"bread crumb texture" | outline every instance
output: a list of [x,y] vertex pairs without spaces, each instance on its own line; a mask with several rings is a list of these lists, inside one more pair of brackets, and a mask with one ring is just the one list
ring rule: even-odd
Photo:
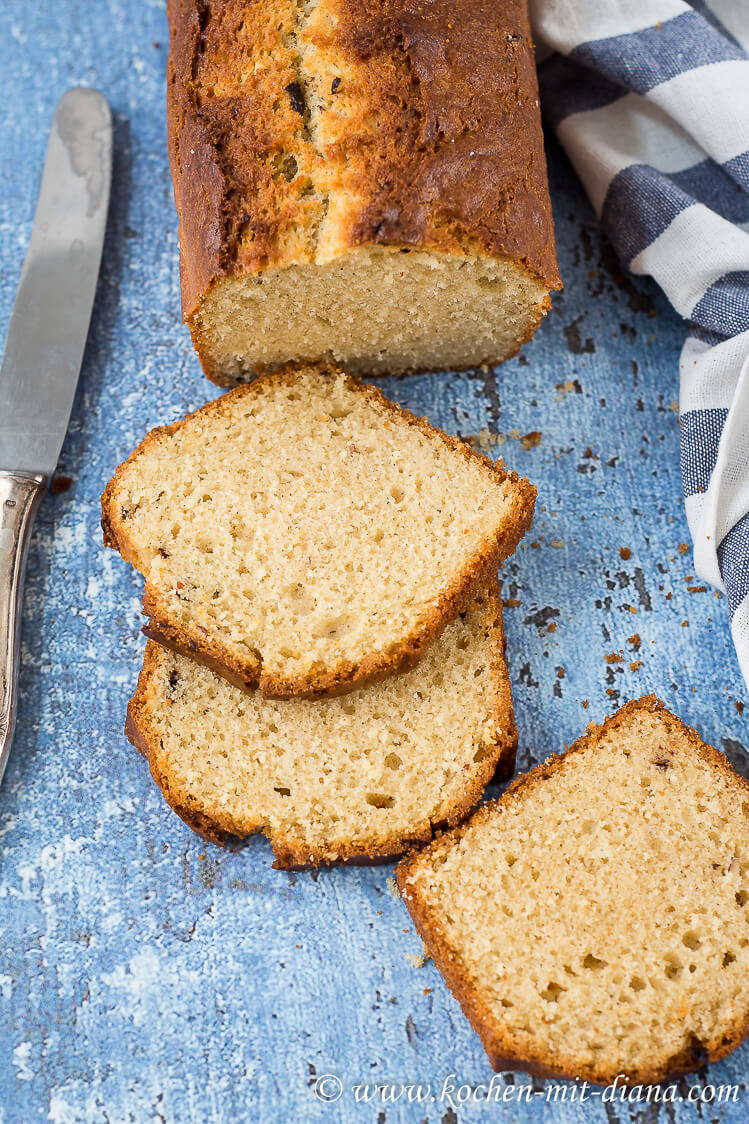
[[338,370],[296,369],[271,375],[225,395],[174,426],[153,431],[111,480],[102,499],[105,539],[147,577],[144,607],[151,618],[151,636],[208,664],[242,687],[278,697],[339,693],[412,666],[513,549],[531,521],[535,492],[532,486],[395,406],[372,387],[363,387]]
[[609,1083],[622,1073],[632,1082],[655,1082],[725,1056],[749,1031],[749,786],[719,754],[651,697],[629,705],[580,740],[570,751],[518,779],[501,799],[478,810],[468,823],[399,865],[399,889],[432,955],[480,1036],[495,1068],[516,1068]]
[[468,366],[507,357],[529,338],[549,305],[549,290],[559,285],[532,45],[525,1],[412,0],[168,0],[171,40],[168,91],[170,154],[180,228],[183,310],[207,374],[225,386],[294,358],[336,360],[359,374]]
[[276,701],[242,692],[188,659],[149,642],[137,691],[130,705],[128,729],[131,739],[149,758],[151,770],[170,804],[190,825],[217,841],[263,831],[270,837],[279,867],[301,866],[349,860],[376,860],[403,853],[411,843],[430,840],[435,826],[459,822],[468,813],[499,766],[503,775],[511,775],[514,763],[515,732],[508,675],[504,660],[501,604],[496,584],[465,615],[452,622],[415,670],[337,699]]

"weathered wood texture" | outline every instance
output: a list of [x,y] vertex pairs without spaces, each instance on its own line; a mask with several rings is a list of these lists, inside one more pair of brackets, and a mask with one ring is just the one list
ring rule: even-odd
[[[431,965],[413,966],[421,949],[405,910],[385,885],[389,867],[292,876],[271,871],[269,846],[259,840],[239,855],[204,846],[169,812],[122,733],[125,707],[139,668],[139,578],[100,545],[98,498],[112,470],[151,425],[175,419],[216,393],[202,376],[180,320],[176,228],[166,156],[164,98],[167,34],[161,0],[4,0],[4,111],[0,125],[0,325],[6,325],[33,214],[46,137],[56,99],[70,84],[95,84],[110,98],[117,122],[114,192],[100,287],[77,402],[58,471],[71,485],[45,501],[31,552],[26,604],[19,730],[0,802],[0,1123],[190,1121],[514,1121],[746,1121],[749,1101],[705,1108],[545,1104],[542,1081],[532,1105],[357,1104],[349,1091],[333,1106],[314,1100],[314,1074],[337,1073],[346,1084],[387,1081],[481,1083],[491,1077],[480,1044]],[[454,434],[500,433],[496,452],[540,486],[536,525],[505,573],[506,615],[522,767],[539,760],[621,702],[652,689],[734,760],[744,761],[743,689],[729,637],[726,602],[694,581],[678,471],[677,362],[683,327],[650,285],[622,278],[563,157],[552,142],[549,161],[565,291],[531,346],[495,373],[380,381],[387,393]],[[709,1071],[712,1082],[744,1082],[749,1047]]]

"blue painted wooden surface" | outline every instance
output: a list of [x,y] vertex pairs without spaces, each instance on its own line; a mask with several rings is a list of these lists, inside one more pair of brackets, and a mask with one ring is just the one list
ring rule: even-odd
[[[545,1104],[543,1081],[531,1105],[357,1104],[347,1087],[364,1082],[472,1083],[491,1077],[481,1046],[431,964],[414,966],[421,947],[402,905],[387,888],[388,867],[292,876],[270,870],[270,848],[260,839],[238,855],[205,846],[167,809],[121,729],[139,666],[140,579],[99,541],[99,493],[114,467],[152,425],[175,419],[217,393],[203,378],[179,318],[176,224],[167,165],[163,108],[167,34],[161,0],[2,0],[4,109],[0,123],[0,326],[6,324],[28,237],[48,129],[57,97],[71,84],[95,84],[109,97],[117,120],[114,190],[100,287],[76,405],[59,469],[73,484],[44,503],[31,552],[25,614],[20,719],[13,757],[0,796],[0,1124],[123,1122],[484,1120],[529,1121],[747,1121],[749,1101],[744,1085],[749,1047],[708,1071],[711,1082],[742,1082],[740,1103],[706,1108]],[[388,394],[452,432],[475,434],[484,428],[508,436],[496,450],[540,487],[536,522],[506,573],[507,624],[522,766],[537,762],[622,701],[653,689],[709,739],[742,761],[745,732],[738,706],[745,696],[729,638],[726,602],[694,581],[678,473],[677,362],[683,327],[648,284],[621,279],[563,156],[551,145],[551,178],[565,292],[526,353],[492,374],[381,380]],[[338,1074],[348,1089],[334,1106],[314,1099],[314,1077]],[[535,430],[542,441],[529,449],[517,438]],[[622,650],[625,662],[606,663],[605,655]]]

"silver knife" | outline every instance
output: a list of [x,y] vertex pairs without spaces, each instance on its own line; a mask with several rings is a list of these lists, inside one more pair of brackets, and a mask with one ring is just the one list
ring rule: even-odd
[[31,238],[9,324],[0,374],[0,782],[9,756],[15,721],[22,594],[27,551],[33,520],[48,481],[53,474],[66,433],[90,321],[99,270],[109,199],[112,159],[112,123],[108,103],[98,91],[80,88],[68,91],[57,105],[48,145],[40,192]]

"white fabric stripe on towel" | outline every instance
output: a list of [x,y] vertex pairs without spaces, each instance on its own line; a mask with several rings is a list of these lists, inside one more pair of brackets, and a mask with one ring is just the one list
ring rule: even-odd
[[749,333],[743,333],[712,347],[695,338],[688,338],[684,345],[680,362],[680,414],[692,411],[724,408],[729,409],[735,394],[739,375],[749,350]]
[[[742,60],[727,60],[687,71],[653,88],[648,95],[671,119],[691,134],[707,155],[719,163],[724,163],[748,149],[747,139],[749,132],[749,62]],[[706,104],[710,107],[711,112],[705,113]],[[719,105],[720,111],[714,112]]]
[[[720,405],[728,410],[719,440],[713,471],[706,491],[686,498],[686,511],[695,549],[695,565],[701,576],[721,589],[725,589],[715,553],[728,532],[749,510],[749,355],[749,331],[729,342],[735,357],[735,365],[729,368],[723,361],[725,357],[713,355],[727,344],[705,350],[698,358],[691,361],[690,385],[682,386],[680,397],[680,414],[707,407],[693,404],[702,391],[696,391],[695,383],[699,382],[704,387],[718,381],[724,394]],[[687,344],[682,355],[682,368],[685,362],[685,353],[694,352]]]
[[[620,0],[619,4],[600,0],[564,0],[551,4],[538,0],[531,0],[531,10],[535,35],[565,55],[586,41],[603,39],[633,33],[689,12],[691,6],[683,0]],[[579,33],[585,28],[584,37]]]
[[699,163],[706,158],[703,150],[652,101],[638,94],[629,94],[604,107],[571,115],[563,120],[557,129],[557,133],[586,189],[597,214],[601,211],[609,186],[614,176],[635,162],[647,164],[664,173],[680,172]]
[[747,596],[735,611],[731,621],[731,630],[738,658],[740,668],[745,682],[749,683],[749,596]]
[[744,0],[706,0],[705,7],[712,11],[728,32],[734,36],[743,46],[745,50],[749,50],[749,4]]
[[[695,204],[676,216],[664,232],[632,260],[629,267],[634,274],[653,276],[664,290],[672,304],[683,317],[688,318],[710,285],[727,273],[749,268],[749,235],[701,204]],[[709,254],[704,252],[709,247]]]

